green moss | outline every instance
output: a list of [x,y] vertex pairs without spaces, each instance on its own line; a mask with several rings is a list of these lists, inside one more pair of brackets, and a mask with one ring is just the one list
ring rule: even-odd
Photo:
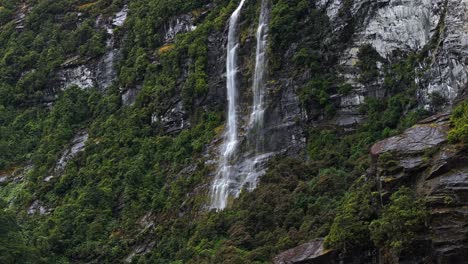
[[468,144],[468,101],[465,100],[457,106],[454,110],[451,118],[452,128],[449,132],[449,136],[448,137],[451,142],[455,143],[459,142],[464,144]]

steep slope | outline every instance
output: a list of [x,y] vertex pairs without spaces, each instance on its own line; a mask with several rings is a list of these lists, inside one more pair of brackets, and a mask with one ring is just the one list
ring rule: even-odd
[[[304,243],[309,243],[284,255],[290,257],[295,252],[316,257],[323,250],[332,258],[345,247],[344,262],[386,260],[418,262],[428,256],[443,262],[463,260],[467,235],[454,229],[466,230],[464,210],[464,143],[447,143],[448,114],[420,120],[451,108],[467,97],[467,2],[452,0],[383,1],[361,0],[245,0],[194,0],[134,1],[114,0],[80,1],[60,0],[20,1],[0,0],[0,194],[2,214],[15,217],[23,235],[18,242],[25,254],[21,263],[268,263],[280,252]],[[424,241],[423,246],[412,251],[411,240],[396,252],[366,236],[369,222],[387,218],[389,204],[399,208],[398,200],[413,195],[399,189],[408,185],[417,198],[426,198],[430,231],[418,230],[416,241]],[[215,205],[211,201],[213,185],[221,174],[220,169],[234,165],[228,176],[230,197]],[[364,222],[362,236],[351,228],[338,239],[334,236],[348,217]],[[238,7],[235,42],[231,42],[229,19]],[[223,164],[223,151],[230,142],[236,145],[236,154]],[[18,228],[12,228],[6,233],[18,238]],[[227,83],[237,90],[230,95]],[[357,240],[362,244],[351,255]],[[371,158],[367,153],[374,143]]]

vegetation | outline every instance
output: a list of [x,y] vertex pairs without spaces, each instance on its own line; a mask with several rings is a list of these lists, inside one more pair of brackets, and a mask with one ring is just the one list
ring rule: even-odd
[[374,81],[379,77],[379,71],[377,63],[381,60],[380,56],[376,50],[369,44],[364,44],[360,49],[357,55],[359,61],[357,65],[361,71],[360,82],[366,84],[370,84]]
[[[215,168],[206,161],[206,150],[223,128],[223,107],[209,99],[212,91],[223,87],[210,83],[210,69],[213,65],[210,50],[213,40],[222,35],[229,16],[238,4],[236,0],[197,0],[129,1],[129,17],[123,27],[115,29],[113,38],[121,45],[121,57],[117,67],[117,79],[106,91],[71,86],[63,90],[57,87],[57,70],[85,63],[96,63],[106,51],[106,42],[110,37],[97,20],[106,21],[124,6],[123,0],[72,1],[67,0],[22,1],[0,0],[0,179],[0,198],[6,200],[0,204],[0,263],[62,263],[85,262],[114,263],[126,258],[139,248],[146,248],[134,256],[131,263],[269,263],[276,253],[317,237],[327,237],[327,246],[348,250],[363,245],[387,247],[398,251],[412,240],[424,216],[423,207],[406,188],[393,195],[389,204],[380,208],[376,200],[374,182],[363,176],[370,164],[368,148],[378,140],[398,133],[428,113],[418,108],[415,98],[414,68],[419,59],[416,53],[377,69],[377,61],[383,60],[370,46],[364,46],[358,56],[363,83],[370,84],[380,75],[384,80],[385,98],[366,98],[360,112],[367,118],[351,132],[333,127],[314,127],[306,125],[307,133],[306,159],[278,156],[270,162],[269,168],[254,192],[243,192],[230,208],[218,213],[205,210],[208,183]],[[336,114],[338,104],[331,96],[351,94],[353,87],[337,77],[337,56],[347,41],[339,39],[335,45],[326,45],[323,40],[331,35],[328,17],[308,0],[273,0],[270,28],[269,73],[275,78],[309,76],[298,89],[299,98],[311,121],[328,121]],[[180,14],[190,14],[197,26],[193,31],[178,34],[172,41],[163,40],[167,21]],[[260,5],[258,1],[247,1],[241,27],[242,45],[250,46]],[[169,133],[159,118],[181,101],[189,124],[179,131]],[[62,173],[56,173],[57,161],[70,146],[75,135],[84,131],[89,135],[85,149],[68,162]],[[454,112],[451,140],[466,142],[467,104],[463,103]],[[122,90],[141,87],[134,106],[124,106],[121,99]],[[27,210],[37,200],[50,212],[29,214]],[[24,20],[17,21],[18,10],[25,12]]]
[[36,252],[31,248],[26,245],[25,239],[20,228],[16,222],[14,214],[6,209],[6,205],[4,201],[0,199],[0,249],[2,253],[0,256],[0,261],[3,263],[16,263],[19,259],[23,263],[35,263]]
[[467,102],[466,100],[461,103],[453,110],[453,114],[451,118],[451,122],[453,126],[452,130],[449,133],[449,140],[453,142],[460,142],[466,144],[468,143],[468,100]]
[[361,178],[350,190],[346,196],[337,216],[334,221],[329,234],[326,238],[325,246],[330,248],[341,249],[345,252],[348,250],[355,248],[365,248],[371,246],[370,239],[369,225],[371,220],[376,216],[376,206],[372,196],[372,183],[364,181],[367,179]]
[[417,233],[424,229],[428,214],[423,201],[416,198],[415,192],[407,187],[401,187],[399,190],[392,194],[389,204],[384,207],[380,218],[371,222],[369,226],[371,237],[375,244],[375,245],[392,250],[396,256],[404,249],[409,247],[411,242],[413,242]]

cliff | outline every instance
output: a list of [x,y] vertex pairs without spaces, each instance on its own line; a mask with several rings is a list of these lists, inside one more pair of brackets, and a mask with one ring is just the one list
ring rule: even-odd
[[[350,263],[400,262],[405,263],[461,263],[466,257],[466,144],[447,139],[454,126],[451,111],[466,99],[468,86],[468,2],[457,0],[247,0],[243,2],[235,0],[93,1],[0,1],[0,208],[22,229],[11,231],[24,250],[10,250],[6,264],[20,258],[25,263],[271,263],[328,263],[332,261]],[[426,222],[396,250],[371,238],[370,224],[383,218],[387,209],[397,203],[395,193],[414,197],[427,213]],[[346,219],[359,220],[362,235],[351,228],[339,238],[333,236],[347,224]],[[214,192],[224,187],[223,203],[213,203]],[[230,142],[236,146],[232,153],[227,151]]]

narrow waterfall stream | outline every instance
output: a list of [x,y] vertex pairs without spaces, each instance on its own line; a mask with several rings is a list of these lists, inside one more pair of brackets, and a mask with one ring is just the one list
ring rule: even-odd
[[238,69],[237,62],[237,56],[239,44],[239,25],[238,25],[240,13],[245,1],[246,0],[242,0],[239,5],[230,17],[227,50],[227,58],[226,62],[228,109],[228,117],[227,126],[225,134],[225,140],[221,149],[221,158],[217,174],[211,190],[211,204],[210,208],[223,210],[226,207],[230,189],[230,185],[235,182],[232,177],[235,176],[235,164],[233,164],[233,158],[237,150],[238,144],[237,119],[237,114],[236,110],[237,104],[237,73]]
[[264,100],[265,94],[265,77],[267,65],[266,57],[268,32],[269,8],[269,0],[262,0],[258,27],[256,34],[257,43],[256,48],[256,59],[255,70],[252,89],[253,97],[253,102],[247,134],[247,150],[251,152],[247,154],[245,159],[241,164],[241,171],[244,175],[241,185],[242,189],[245,185],[247,190],[251,191],[256,188],[258,182],[258,178],[265,172],[264,167],[265,163],[273,153],[265,153],[265,136],[264,122],[265,104]]
[[230,19],[227,49],[227,85],[228,107],[228,119],[224,143],[221,149],[221,158],[216,177],[211,189],[211,202],[210,209],[223,210],[227,205],[229,196],[238,197],[242,189],[245,188],[250,191],[256,187],[258,179],[264,172],[264,165],[266,161],[272,154],[270,153],[264,153],[264,119],[265,105],[264,101],[265,89],[265,75],[269,9],[267,0],[262,1],[261,11],[256,36],[257,40],[256,51],[256,60],[254,78],[252,87],[253,103],[246,132],[246,145],[243,149],[245,153],[237,153],[240,142],[238,132],[236,107],[237,103],[236,99],[238,91],[236,75],[238,70],[237,59],[238,44],[239,34],[238,23],[240,12],[245,0],[242,0]]

